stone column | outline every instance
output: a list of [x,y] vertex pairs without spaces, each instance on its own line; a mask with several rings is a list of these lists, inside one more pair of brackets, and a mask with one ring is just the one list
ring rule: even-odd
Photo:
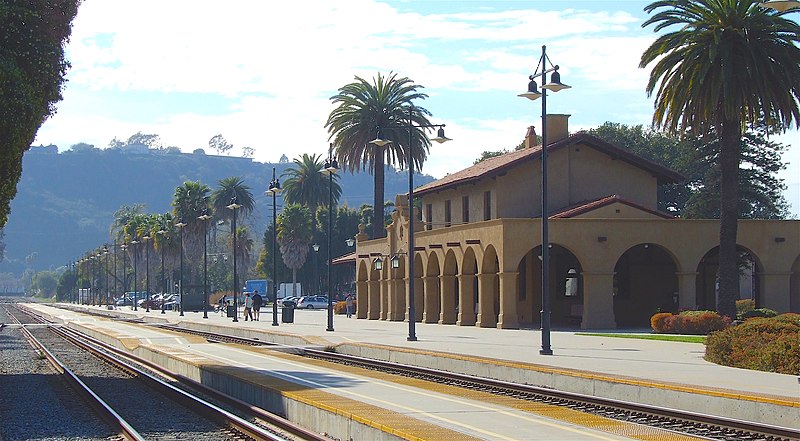
[[389,294],[391,283],[391,279],[381,279],[380,284],[380,320],[386,320],[388,316],[389,302]]
[[369,300],[368,303],[367,318],[370,320],[376,320],[380,318],[380,286],[381,282],[378,280],[370,280],[368,283]]
[[[414,293],[415,321],[417,322],[421,321],[423,316],[425,292],[424,285],[422,277],[418,276],[414,278]],[[406,296],[406,305],[410,305],[410,299],[408,299],[409,294],[407,291]],[[409,320],[408,313],[408,307],[406,307],[406,320]]]
[[401,278],[390,279],[391,288],[389,298],[389,310],[387,316],[388,320],[395,321],[403,321],[405,318],[405,299],[406,293],[405,284],[407,279]]
[[790,284],[791,272],[764,272],[759,274],[763,282],[761,288],[759,295],[760,304],[757,306],[772,309],[780,313],[790,312]]
[[497,327],[501,329],[519,329],[519,319],[517,309],[519,296],[518,291],[518,272],[502,272],[498,274],[499,279],[500,311],[499,313]]
[[439,276],[426,276],[424,279],[425,288],[424,290],[425,294],[424,299],[424,312],[421,320],[425,323],[436,323],[439,318],[439,309],[438,305],[440,304],[440,281]]
[[476,322],[475,303],[475,290],[474,281],[476,277],[474,274],[464,274],[459,276],[460,287],[459,300],[459,306],[458,319],[456,324],[460,326],[474,326]]
[[494,280],[498,275],[494,273],[484,274],[482,273],[477,275],[479,283],[479,307],[476,325],[480,327],[494,327],[497,325],[496,318],[496,313],[494,309],[494,299],[498,294],[495,290]]
[[369,283],[366,281],[358,281],[356,284],[356,318],[361,319],[366,319],[368,316],[369,294]]
[[442,291],[440,309],[440,315],[439,324],[455,324],[457,316],[457,313],[453,305],[455,304],[455,297],[457,294],[455,291],[455,275],[441,275]]
[[698,272],[677,272],[679,300],[678,305],[679,310],[690,310],[695,309],[697,305],[696,288],[697,283],[696,279],[699,274]]
[[612,329],[616,328],[614,309],[613,282],[614,272],[589,272],[585,271],[582,273],[584,290],[583,295],[583,317],[581,325],[582,329]]

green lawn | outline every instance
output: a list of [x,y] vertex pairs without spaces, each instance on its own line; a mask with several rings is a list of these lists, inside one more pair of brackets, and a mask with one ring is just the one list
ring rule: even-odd
[[609,337],[619,338],[642,339],[649,340],[672,341],[694,343],[705,343],[706,336],[677,335],[659,334],[629,334],[607,333],[578,333],[575,335]]

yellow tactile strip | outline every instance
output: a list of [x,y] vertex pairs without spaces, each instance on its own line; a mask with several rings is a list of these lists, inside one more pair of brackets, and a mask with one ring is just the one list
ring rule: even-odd
[[402,347],[379,345],[364,343],[341,343],[335,347],[348,346],[372,348],[420,355],[458,360],[502,366],[518,369],[576,377],[600,381],[632,385],[640,387],[654,388],[709,396],[771,404],[789,407],[800,407],[800,400],[789,400],[784,397],[767,394],[748,393],[712,387],[702,388],[683,384],[667,382],[653,382],[631,377],[603,375],[588,371],[566,368],[557,368],[531,363],[517,362],[483,357],[413,349]]
[[295,383],[283,380],[254,371],[244,371],[238,368],[217,365],[207,368],[218,371],[222,375],[231,376],[250,383],[255,387],[264,388],[271,390],[287,398],[340,415],[366,425],[407,440],[416,441],[430,440],[435,441],[477,441],[481,439],[442,427],[393,411],[315,389],[302,387]]
[[380,372],[331,362],[303,357],[291,354],[269,352],[270,356],[283,358],[329,369],[337,370],[382,381],[398,384],[485,403],[489,403],[539,415],[558,421],[562,421],[612,434],[645,441],[667,441],[696,440],[700,438],[675,433],[665,430],[617,420],[558,406],[535,402],[478,391]]

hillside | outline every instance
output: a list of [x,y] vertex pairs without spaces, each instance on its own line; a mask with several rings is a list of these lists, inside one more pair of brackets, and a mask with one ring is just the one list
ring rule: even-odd
[[[214,190],[220,179],[240,175],[256,197],[256,209],[251,221],[257,242],[271,219],[271,199],[263,195],[272,176],[272,168],[276,166],[279,176],[294,163],[271,164],[256,162],[251,159],[200,154],[167,153],[163,150],[128,152],[118,149],[56,152],[55,147],[33,147],[24,156],[22,177],[18,185],[18,193],[11,205],[11,213],[5,229],[6,260],[0,263],[0,272],[21,273],[25,268],[26,257],[36,252],[32,263],[34,270],[46,270],[67,264],[88,250],[108,241],[109,229],[115,211],[124,205],[145,204],[148,212],[161,213],[169,211],[174,189],[187,180],[203,182]],[[343,191],[340,203],[356,208],[372,202],[372,176],[367,173],[344,173],[339,178]],[[385,199],[393,200],[396,194],[407,192],[407,172],[386,169]],[[415,184],[421,185],[434,180],[429,176],[415,176]]]

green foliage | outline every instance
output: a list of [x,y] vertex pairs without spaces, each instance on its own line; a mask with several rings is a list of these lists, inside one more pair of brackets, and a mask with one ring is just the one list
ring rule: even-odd
[[312,240],[311,234],[312,230],[312,223],[310,214],[307,208],[301,206],[296,204],[288,204],[277,218],[277,239],[284,262],[289,269],[296,270],[302,267],[306,259]]
[[800,318],[800,314],[789,313],[772,318],[750,318],[743,323],[712,334],[707,339],[705,360],[726,366],[796,375],[800,370]]
[[33,141],[37,131],[44,121],[55,112],[55,104],[62,99],[61,90],[69,64],[65,57],[64,47],[71,33],[71,24],[77,12],[79,0],[54,0],[43,2],[32,2],[25,0],[7,0],[0,3],[0,95],[0,228],[6,224],[11,200],[15,196],[22,169],[22,157]]
[[767,308],[757,308],[746,312],[742,314],[741,318],[746,320],[746,319],[758,317],[766,317],[764,318],[774,317],[778,315],[777,311]]
[[[660,186],[658,192],[659,209],[684,218],[716,219],[720,217],[720,170],[718,160],[719,141],[712,133],[705,141],[698,136],[686,135],[681,138],[662,132],[645,128],[641,125],[632,126],[616,123],[608,122],[588,132],[608,142],[668,167],[686,176],[685,182]],[[745,132],[741,146],[742,158],[739,176],[739,218],[782,219],[788,215],[787,203],[782,193],[786,187],[776,174],[787,167],[780,157],[786,149],[785,145],[768,140],[764,128]]]
[[60,275],[56,289],[56,299],[59,301],[69,299],[72,294],[76,293],[78,280],[76,271],[72,269],[69,269]]
[[755,300],[751,299],[742,299],[736,301],[737,315],[737,319],[741,319],[743,314],[755,309]]
[[[422,126],[431,126],[427,116],[431,115],[426,109],[412,105],[414,100],[427,98],[426,94],[419,92],[422,87],[406,77],[398,78],[397,74],[391,73],[387,76],[378,73],[371,83],[359,77],[355,77],[356,81],[341,87],[331,100],[335,107],[328,116],[326,126],[336,149],[336,155],[342,166],[352,171],[368,169],[374,176],[374,207],[382,206],[384,199],[384,184],[385,164],[405,166],[412,159],[415,169],[420,170],[429,152],[430,142]],[[386,233],[380,226],[380,209],[373,214],[373,238],[383,237]],[[392,142],[382,148],[370,142],[377,137]],[[409,129],[409,123],[415,126]]]
[[705,137],[714,132],[719,138],[719,179],[720,235],[718,312],[728,317],[735,317],[739,277],[737,265],[736,236],[740,203],[739,180],[740,152],[744,127],[762,122],[768,124],[770,130],[783,130],[793,125],[800,125],[800,46],[800,25],[760,5],[758,0],[687,0],[683,1],[656,1],[646,7],[645,11],[653,14],[642,26],[654,25],[654,31],[670,30],[657,38],[642,54],[640,68],[654,63],[646,89],[648,95],[656,93],[653,123],[674,134],[691,133]]
[[32,285],[31,287],[36,296],[39,297],[49,298],[55,295],[59,277],[55,272],[48,271],[37,272],[33,277]]

